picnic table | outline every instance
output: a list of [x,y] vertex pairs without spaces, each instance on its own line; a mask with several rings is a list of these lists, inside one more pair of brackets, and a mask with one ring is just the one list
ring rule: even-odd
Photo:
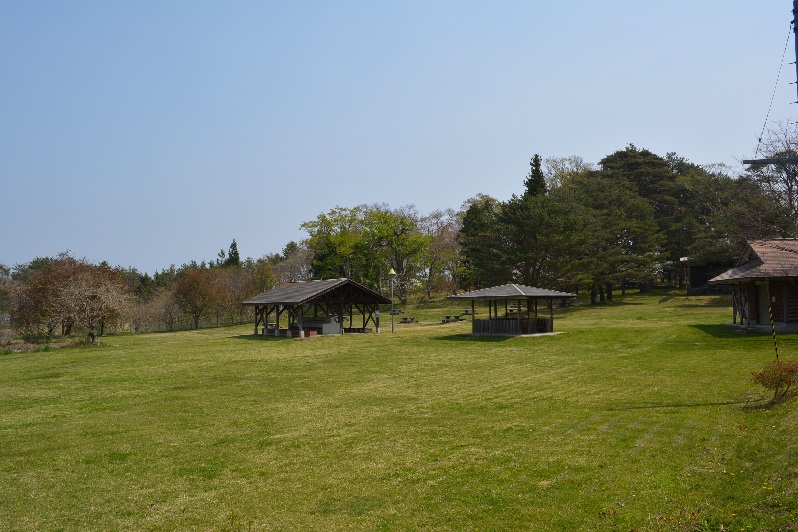
[[389,312],[390,315],[395,315],[402,314],[404,310],[400,309],[395,309],[390,311]]
[[466,309],[462,311],[461,315],[465,316],[474,315],[478,314],[479,312],[475,310],[474,309],[473,315],[470,309]]
[[415,317],[402,317],[399,323],[404,324],[408,324],[417,322]]
[[448,323],[453,322],[462,321],[460,315],[445,315],[441,323]]

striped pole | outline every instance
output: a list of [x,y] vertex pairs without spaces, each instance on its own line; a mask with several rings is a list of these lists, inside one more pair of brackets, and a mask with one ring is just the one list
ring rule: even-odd
[[775,350],[776,360],[778,361],[779,358],[777,341],[776,339],[776,335],[773,316],[772,307],[772,301],[769,304],[769,315],[773,338]]

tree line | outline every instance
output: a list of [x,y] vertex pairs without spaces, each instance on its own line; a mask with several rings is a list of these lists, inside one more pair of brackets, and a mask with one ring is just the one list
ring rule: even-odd
[[165,331],[206,326],[240,323],[247,320],[240,302],[255,294],[270,289],[280,282],[293,279],[299,273],[292,268],[303,251],[288,245],[282,254],[270,254],[258,259],[240,259],[235,239],[228,251],[221,250],[215,260],[189,263],[162,269],[151,276],[131,268],[113,267],[104,262],[95,264],[64,251],[55,257],[37,258],[24,264],[0,267],[0,345],[8,343],[13,336],[20,336],[29,341],[50,341],[57,337],[71,336],[76,328],[85,333],[92,344],[107,331]]
[[[336,207],[300,225],[308,235],[303,241],[287,243],[281,252],[241,260],[235,241],[211,260],[168,267],[151,275],[102,263],[93,264],[66,253],[11,267],[0,265],[0,331],[13,328],[29,339],[48,339],[80,329],[93,341],[106,330],[170,330],[247,321],[240,302],[286,281],[346,277],[386,294],[393,283],[396,297],[405,304],[412,295],[425,300],[441,294],[511,282],[572,291],[588,290],[593,302],[612,299],[613,291],[635,285],[644,289],[658,279],[681,287],[685,282],[683,262],[721,272],[732,263],[748,238],[795,237],[798,232],[798,164],[751,165],[740,175],[734,175],[723,165],[699,166],[673,153],[661,156],[630,144],[593,165],[577,157],[544,159],[535,153],[517,194],[503,202],[483,193],[466,200],[458,211],[449,209],[420,214],[412,204],[395,208],[387,204]],[[762,157],[796,156],[795,131],[791,126],[772,131],[760,149]]]

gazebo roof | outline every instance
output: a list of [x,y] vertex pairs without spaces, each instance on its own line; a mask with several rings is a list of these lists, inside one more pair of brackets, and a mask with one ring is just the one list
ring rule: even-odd
[[795,279],[798,275],[798,240],[776,239],[774,240],[751,241],[735,267],[708,281],[711,284],[732,284],[743,282],[778,279]]
[[289,282],[242,302],[243,305],[272,305],[277,304],[289,306],[303,305],[315,299],[323,298],[323,296],[341,298],[341,292],[347,290],[348,294],[347,300],[353,300],[352,296],[359,301],[364,302],[382,304],[390,304],[391,300],[364,286],[347,278],[335,279]]
[[448,296],[448,299],[471,300],[507,300],[530,299],[546,299],[573,298],[577,297],[575,294],[517,284],[507,284],[499,286],[477,290],[456,295]]

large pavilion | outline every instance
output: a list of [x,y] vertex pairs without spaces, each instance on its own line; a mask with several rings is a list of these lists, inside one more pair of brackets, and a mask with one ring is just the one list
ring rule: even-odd
[[[295,282],[286,283],[243,302],[243,305],[254,307],[255,321],[255,335],[261,329],[260,334],[264,335],[305,337],[326,334],[360,333],[369,331],[368,323],[373,323],[375,329],[379,332],[379,304],[390,304],[391,300],[350,279],[349,278]],[[354,327],[355,314],[362,315],[362,327]],[[283,329],[280,324],[284,313],[287,319],[287,325]],[[347,319],[349,326],[344,326]]]
[[[575,294],[515,284],[509,284],[473,291],[448,297],[448,299],[471,301],[472,335],[491,335],[512,336],[553,332],[553,300],[558,299],[567,299],[576,298]],[[475,319],[475,301],[488,301],[488,318]],[[539,314],[539,304],[541,300],[545,302],[548,316]]]

